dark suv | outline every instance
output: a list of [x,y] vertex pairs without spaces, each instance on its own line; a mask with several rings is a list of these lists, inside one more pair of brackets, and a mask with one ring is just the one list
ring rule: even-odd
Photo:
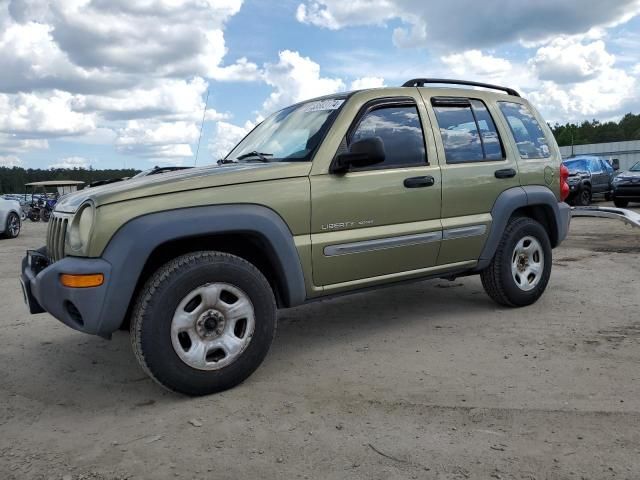
[[605,200],[610,200],[612,194],[614,173],[614,169],[607,161],[595,156],[578,156],[565,160],[563,163],[569,171],[568,181],[570,189],[570,194],[567,200],[568,203],[579,206],[585,206],[590,204],[594,195],[604,196]]
[[613,182],[613,199],[616,206],[624,209],[630,201],[635,202],[640,202],[640,162],[636,162],[628,171],[623,171],[616,176]]

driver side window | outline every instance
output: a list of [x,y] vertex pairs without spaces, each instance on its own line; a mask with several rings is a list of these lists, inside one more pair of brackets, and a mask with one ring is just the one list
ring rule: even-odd
[[372,137],[379,137],[383,142],[386,156],[384,162],[373,167],[369,167],[366,169],[395,168],[427,164],[425,145],[422,127],[416,105],[398,105],[396,106],[384,106],[368,111],[361,119],[349,139],[349,145],[359,140]]

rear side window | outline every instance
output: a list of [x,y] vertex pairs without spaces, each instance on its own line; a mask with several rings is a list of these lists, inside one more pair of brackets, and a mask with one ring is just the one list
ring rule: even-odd
[[496,160],[504,159],[502,144],[493,120],[484,103],[480,100],[460,98],[446,98],[439,97],[431,99],[437,119],[445,151],[446,163],[457,163]]
[[543,130],[531,111],[524,105],[518,103],[502,101],[498,103],[499,107],[506,119],[513,135],[521,158],[527,159],[540,158],[548,158],[550,155],[550,149]]
[[415,105],[380,107],[365,114],[361,119],[351,137],[349,144],[362,139],[372,137],[379,137],[383,142],[385,149],[386,157],[383,163],[375,166],[374,168],[390,168],[417,165],[423,165],[427,163],[424,138],[418,111]]

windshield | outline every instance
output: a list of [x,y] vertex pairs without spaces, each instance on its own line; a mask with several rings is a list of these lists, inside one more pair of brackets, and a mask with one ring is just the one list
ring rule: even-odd
[[589,172],[587,161],[583,159],[579,160],[575,160],[567,161],[563,162],[565,166],[566,166],[570,173],[583,172]]
[[639,161],[630,168],[630,171],[636,172],[640,172],[640,161]]
[[252,131],[227,155],[226,159],[232,160],[291,161],[309,161],[346,100],[342,97],[328,99],[316,100],[292,106],[275,113],[262,122]]

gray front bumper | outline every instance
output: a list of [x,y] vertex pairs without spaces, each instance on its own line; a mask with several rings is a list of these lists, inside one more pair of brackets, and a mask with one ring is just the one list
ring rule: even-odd
[[[103,331],[103,321],[105,314],[106,298],[111,278],[111,265],[103,259],[97,259],[66,257],[48,266],[36,274],[31,266],[28,255],[22,259],[22,266],[21,281],[26,302],[31,313],[41,313],[45,311],[70,327],[86,333],[109,337],[112,331]],[[71,288],[63,286],[60,282],[60,274],[95,274],[100,273],[104,275],[104,282],[100,287],[84,288]]]

